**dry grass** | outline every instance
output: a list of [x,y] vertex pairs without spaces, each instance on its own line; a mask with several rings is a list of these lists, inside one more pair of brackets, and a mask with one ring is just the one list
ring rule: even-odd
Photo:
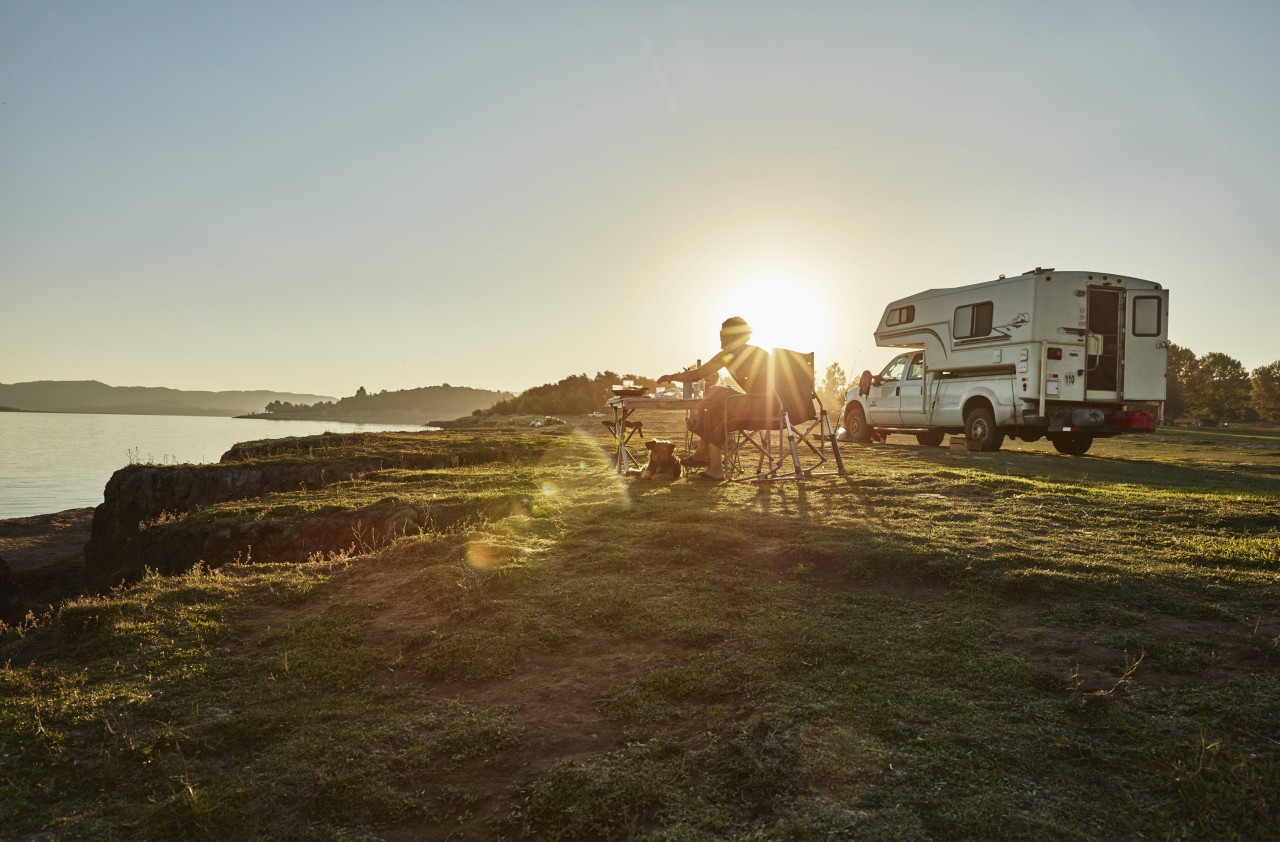
[[[1263,433],[1186,431],[1100,443],[1089,458],[1061,457],[1035,445],[984,455],[894,445],[848,447],[849,477],[767,485],[626,484],[608,473],[595,431],[540,434],[546,447],[456,470],[394,469],[322,493],[240,502],[219,516],[250,517],[271,506],[345,506],[391,494],[510,501],[509,513],[403,539],[377,553],[150,578],[121,593],[67,604],[51,624],[0,642],[0,834],[85,838],[492,839],[1263,838],[1280,822],[1280,490],[1280,437]],[[412,448],[405,440],[360,446]]]

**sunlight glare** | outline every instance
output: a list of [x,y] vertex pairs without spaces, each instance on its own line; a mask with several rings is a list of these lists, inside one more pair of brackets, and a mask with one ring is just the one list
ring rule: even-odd
[[736,315],[746,319],[753,329],[752,344],[768,349],[778,347],[804,352],[812,351],[819,347],[825,347],[830,333],[830,308],[819,293],[806,283],[785,274],[752,278],[737,286],[721,302],[717,312],[721,319]]

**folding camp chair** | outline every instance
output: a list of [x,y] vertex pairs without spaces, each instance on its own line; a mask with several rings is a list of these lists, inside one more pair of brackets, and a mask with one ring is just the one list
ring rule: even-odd
[[[727,438],[724,452],[726,475],[735,480],[769,480],[777,478],[801,479],[824,474],[846,474],[831,420],[815,390],[814,353],[804,354],[786,349],[774,349],[770,356],[765,393],[732,396],[725,403],[725,427]],[[817,470],[828,461],[828,448],[836,470]],[[756,463],[750,476],[747,464],[753,456]],[[788,461],[792,470],[783,471]]]

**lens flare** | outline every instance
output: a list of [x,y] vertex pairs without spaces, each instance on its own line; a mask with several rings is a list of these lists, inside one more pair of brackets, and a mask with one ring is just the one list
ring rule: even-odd
[[480,571],[489,571],[505,565],[519,557],[520,551],[518,547],[501,544],[485,538],[476,538],[468,542],[465,547],[465,554],[467,563],[472,569]]
[[629,487],[624,477],[618,475],[614,467],[611,439],[599,437],[574,425],[559,436],[559,441],[545,451],[539,462],[539,469],[555,472],[554,477],[541,479],[539,499],[545,503],[540,506],[538,500],[531,501],[530,507],[533,512],[549,507],[556,500],[564,499],[592,503],[610,503],[628,506],[632,503]]

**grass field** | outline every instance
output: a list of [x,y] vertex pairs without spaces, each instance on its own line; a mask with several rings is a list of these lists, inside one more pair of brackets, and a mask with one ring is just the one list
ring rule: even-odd
[[[325,490],[228,505],[206,517],[259,517],[263,508],[349,506],[390,497],[474,506],[444,529],[404,537],[382,550],[152,577],[110,596],[75,600],[37,628],[11,630],[0,639],[0,837],[19,839],[906,839],[1259,839],[1280,837],[1280,433],[1242,430],[1176,430],[1097,443],[1088,458],[1060,457],[1041,443],[981,454],[922,448],[896,437],[886,445],[845,445],[849,476],[756,485],[627,482],[611,475],[595,427],[491,433],[492,458],[462,467],[388,470]],[[412,437],[396,448],[471,447],[465,440]]]

